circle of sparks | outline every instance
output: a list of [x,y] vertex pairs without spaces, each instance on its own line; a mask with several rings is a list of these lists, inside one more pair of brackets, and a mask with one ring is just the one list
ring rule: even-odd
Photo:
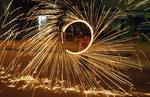
[[81,54],[85,52],[89,49],[93,42],[93,35],[94,37],[93,33],[94,33],[92,28],[90,24],[87,22],[83,20],[75,20],[69,23],[63,28],[63,30],[64,34],[66,30],[70,25],[75,23],[80,22],[85,24],[89,27],[91,35],[91,39],[89,44],[86,48],[81,51],[77,52],[73,52],[68,50],[65,51],[71,54],[76,54],[74,55],[79,54]]
[[[131,9],[136,9],[141,6],[149,2],[149,0],[145,0],[138,2],[135,4],[133,3],[137,0],[132,0],[129,2],[124,2],[124,0],[120,0],[120,2],[113,2],[116,6],[107,6],[101,2],[97,3],[92,1],[88,3],[81,3],[81,6],[73,6],[68,3],[67,0],[58,0],[58,3],[47,2],[51,0],[45,0],[40,5],[35,7],[29,11],[26,17],[27,23],[24,28],[18,30],[18,24],[11,26],[14,21],[18,20],[22,20],[23,13],[20,14],[12,19],[11,15],[20,9],[20,7],[11,12],[8,10],[13,1],[9,5],[6,11],[0,20],[4,21],[0,26],[3,29],[8,26],[9,29],[4,34],[0,35],[0,38],[5,38],[0,44],[0,49],[2,50],[0,53],[0,82],[2,78],[8,86],[10,82],[10,87],[15,87],[25,89],[31,88],[32,89],[37,89],[37,88],[50,90],[54,91],[62,91],[66,93],[66,91],[76,91],[81,93],[90,94],[95,93],[93,94],[101,93],[101,90],[108,90],[108,89],[126,92],[128,91],[124,87],[130,88],[134,88],[134,84],[131,83],[131,78],[125,73],[132,69],[141,69],[142,63],[141,63],[139,55],[135,53],[137,50],[132,43],[128,42],[136,38],[128,37],[126,35],[128,32],[128,26],[122,29],[120,29],[126,22],[126,21],[118,25],[114,28],[110,30],[109,27],[113,23],[120,17],[127,18],[128,14],[126,11]],[[83,50],[79,52],[72,52],[63,48],[60,42],[60,31],[61,27],[65,27],[62,30],[63,32],[72,24],[77,22],[86,24],[90,28],[91,38],[89,45]],[[48,17],[46,22],[42,25],[35,25],[29,22],[32,21],[36,21],[38,15],[44,15]],[[19,43],[18,45],[15,39],[21,34],[25,35],[20,39]],[[65,25],[65,21],[66,21],[72,21]],[[123,4],[124,6],[122,9],[119,4]],[[25,82],[19,86],[20,82]],[[37,26],[40,27],[37,32]],[[9,79],[5,81],[6,77]],[[65,6],[67,8],[62,8]],[[133,56],[129,55],[133,54]]]

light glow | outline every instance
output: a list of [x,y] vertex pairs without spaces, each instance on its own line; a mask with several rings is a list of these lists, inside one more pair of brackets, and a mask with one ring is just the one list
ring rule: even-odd
[[38,16],[38,20],[39,28],[40,30],[41,28],[46,22],[47,17],[45,16]]
[[85,24],[89,27],[91,35],[91,39],[89,45],[83,50],[78,52],[74,52],[67,50],[65,51],[71,54],[75,54],[75,55],[84,53],[85,52],[89,49],[93,42],[93,38],[94,34],[93,36],[93,30],[90,24],[87,22],[83,20],[75,20],[71,22],[66,25],[63,29],[63,33],[65,33],[66,30],[70,25],[75,23],[80,22]]

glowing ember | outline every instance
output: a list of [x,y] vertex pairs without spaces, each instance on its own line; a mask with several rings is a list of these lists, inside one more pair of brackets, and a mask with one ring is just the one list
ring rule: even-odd
[[[18,8],[11,12],[8,11],[13,1],[11,1],[6,11],[3,15],[4,18],[1,27],[3,30],[7,26],[11,28],[2,35],[0,37],[5,39],[0,43],[1,52],[0,53],[0,81],[7,86],[12,88],[16,88],[24,90],[28,90],[41,89],[58,93],[69,93],[67,92],[80,93],[85,95],[105,95],[118,96],[122,95],[127,96],[134,95],[131,93],[127,93],[124,87],[133,88],[134,85],[130,82],[130,79],[124,72],[129,70],[130,68],[142,70],[141,69],[142,64],[139,57],[135,52],[139,52],[130,41],[136,38],[131,37],[125,37],[128,32],[128,26],[121,30],[120,28],[124,23],[117,25],[117,27],[110,29],[112,23],[121,17],[127,17],[128,13],[125,12],[128,10],[136,9],[148,3],[150,3],[149,0],[145,0],[132,4],[137,0],[132,0],[128,2],[124,2],[124,0],[114,2],[116,6],[106,7],[102,0],[100,5],[97,5],[97,2],[92,1],[89,3],[83,3],[79,6],[73,6],[65,0],[63,1],[61,0],[55,3],[46,1],[48,2],[43,1],[37,6],[30,10],[26,18],[25,16],[26,21],[30,21],[26,25],[32,25],[31,21],[34,23],[39,15],[44,17],[47,21],[44,21],[44,25],[39,22],[40,25],[23,27],[21,31],[18,31],[17,25],[10,26],[11,23],[17,20],[21,20],[24,14],[20,14],[8,22],[6,20],[14,13],[21,8]],[[62,29],[64,34],[66,30],[70,25],[78,22],[85,24],[90,30],[91,38],[88,46],[84,49],[78,52],[73,52],[67,49],[67,50],[63,48],[62,35]],[[20,35],[26,33],[19,42],[14,40]],[[123,7],[117,6],[121,4],[125,5]],[[141,94],[142,95],[149,95],[149,93]],[[136,59],[131,58],[132,54]],[[106,91],[109,89],[114,91]],[[42,20],[40,16],[40,21]],[[74,46],[73,44],[70,46]]]

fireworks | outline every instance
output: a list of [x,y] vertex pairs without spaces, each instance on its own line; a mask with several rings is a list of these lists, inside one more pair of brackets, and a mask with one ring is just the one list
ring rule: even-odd
[[[113,3],[117,6],[113,7],[106,6],[104,2],[93,1],[85,3],[81,1],[80,6],[72,6],[69,2],[65,1],[49,2],[42,2],[38,5],[32,8],[24,19],[28,21],[33,21],[40,15],[48,16],[47,17],[44,25],[40,24],[40,26],[38,29],[38,25],[27,27],[29,26],[25,26],[20,32],[17,28],[17,24],[7,31],[0,37],[7,36],[0,45],[1,48],[3,49],[0,55],[1,59],[1,68],[4,67],[3,71],[7,74],[11,74],[14,78],[12,78],[10,82],[15,86],[21,81],[19,80],[24,80],[25,84],[22,88],[26,88],[31,86],[33,88],[40,87],[44,87],[51,90],[57,90],[61,89],[65,91],[74,91],[78,92],[83,91],[87,94],[92,92],[96,93],[104,89],[120,90],[126,92],[123,86],[133,87],[133,85],[130,81],[130,78],[120,71],[126,71],[130,68],[141,69],[142,64],[141,64],[140,60],[136,61],[129,57],[124,56],[123,53],[127,53],[132,54],[137,51],[133,44],[128,42],[136,37],[124,37],[128,32],[129,26],[122,29],[119,28],[125,23],[123,23],[110,30],[109,28],[114,21],[121,17],[127,17],[128,13],[125,11],[138,8],[150,2],[147,0],[140,2],[135,2],[135,0],[132,0],[128,2],[124,2],[123,0],[118,1],[120,2],[114,1]],[[78,52],[72,52],[64,48],[63,39],[66,29],[72,24],[77,22],[80,23],[84,23],[90,29],[90,33],[91,37],[88,46],[84,49]],[[7,9],[4,16],[7,16],[2,24],[2,28],[10,24],[19,18],[24,14],[20,14],[9,22],[5,23],[7,17],[21,8],[17,8],[13,12],[9,13]],[[26,33],[21,41],[21,45],[17,46],[14,43],[17,36],[22,33]],[[9,66],[5,67],[6,56],[8,53],[12,57],[9,61]],[[8,46],[9,48],[17,50],[14,57],[12,52],[10,53],[7,50]],[[123,7],[118,6],[119,4],[123,4]],[[41,84],[36,86],[31,84]],[[26,59],[25,64],[22,60]],[[27,22],[27,25],[33,23]],[[138,60],[138,56],[136,53],[136,55]],[[11,4],[7,7],[9,8]]]

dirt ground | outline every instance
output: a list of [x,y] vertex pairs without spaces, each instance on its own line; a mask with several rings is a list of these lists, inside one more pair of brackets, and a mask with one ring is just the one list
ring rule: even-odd
[[[132,78],[132,83],[134,83],[136,90],[134,91],[137,91],[140,95],[140,91],[142,93],[150,93],[150,61],[150,43],[139,42],[137,47],[140,51],[141,49],[147,57],[146,56],[146,59],[144,55],[141,55],[140,59],[143,64],[144,62],[142,72],[139,70],[140,71],[132,70],[128,70],[130,71],[126,74]],[[0,97],[33,97],[31,96],[38,97],[84,97],[85,95],[73,93],[56,93],[48,92],[39,89],[35,91],[35,95],[33,95],[34,90],[22,91],[24,90],[19,90],[15,88],[8,88],[4,83],[0,83]],[[6,49],[7,54],[5,55],[7,59],[3,60],[3,62],[1,58],[0,64],[6,64],[7,67],[8,65],[13,58],[14,55],[15,57],[18,52],[17,47],[19,47],[22,43],[24,41],[17,41],[13,43],[16,45],[13,49],[11,49],[12,45],[13,44],[8,45]],[[21,60],[21,63],[26,64],[31,60],[31,56],[30,56],[26,58],[23,58],[23,60]],[[0,49],[0,54],[2,54],[2,46]],[[99,97],[105,97],[105,95],[100,95]],[[149,97],[147,96],[141,96],[141,95],[137,97]],[[96,97],[98,96],[92,96],[92,95],[88,97]],[[137,96],[135,95],[131,96],[133,97]],[[3,41],[0,41],[0,45],[1,43]],[[130,55],[132,56],[130,57],[136,57],[134,56]]]

